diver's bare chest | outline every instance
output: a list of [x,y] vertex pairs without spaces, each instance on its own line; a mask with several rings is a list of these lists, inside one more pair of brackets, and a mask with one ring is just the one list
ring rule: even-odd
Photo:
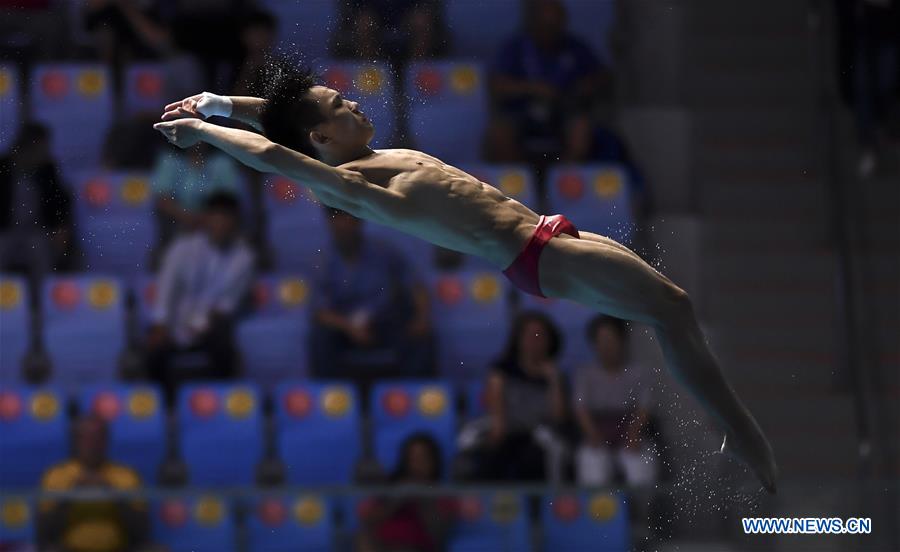
[[383,187],[398,188],[406,188],[415,184],[423,185],[432,184],[437,184],[449,176],[442,163],[434,158],[422,153],[410,150],[383,150],[368,158],[343,165],[343,168],[360,172],[368,181]]

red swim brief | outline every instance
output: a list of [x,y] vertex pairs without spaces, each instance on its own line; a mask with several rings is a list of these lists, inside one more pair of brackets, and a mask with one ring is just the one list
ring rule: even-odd
[[552,238],[564,233],[579,238],[578,230],[564,215],[543,216],[542,214],[534,232],[522,251],[509,267],[504,270],[503,274],[515,285],[524,292],[541,297],[545,297],[540,287],[539,278],[539,258],[544,247]]

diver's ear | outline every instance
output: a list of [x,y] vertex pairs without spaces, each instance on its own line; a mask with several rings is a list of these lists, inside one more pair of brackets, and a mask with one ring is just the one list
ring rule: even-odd
[[313,144],[323,145],[330,142],[330,138],[324,134],[318,131],[313,130],[315,131],[311,131],[309,135],[310,141]]

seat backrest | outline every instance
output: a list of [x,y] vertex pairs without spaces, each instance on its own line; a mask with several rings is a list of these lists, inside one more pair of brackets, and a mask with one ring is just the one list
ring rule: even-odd
[[[244,382],[235,383],[201,382],[181,386],[177,397],[178,439],[181,454],[188,468],[190,483],[196,485],[226,485],[253,484],[257,467],[263,456],[263,439],[264,433],[259,391],[255,385]],[[221,454],[226,448],[229,454]]]
[[422,432],[429,434],[441,448],[445,467],[445,472],[449,472],[450,462],[455,452],[456,414],[451,389],[446,383],[438,381],[410,380],[400,380],[380,383],[372,387],[370,403],[370,415],[373,425],[373,438],[376,458],[387,471],[393,471],[397,465],[402,444],[412,434]]
[[634,224],[628,172],[625,168],[615,164],[579,165],[555,166],[549,171],[547,188],[549,208],[554,212],[565,214],[579,229],[601,234],[625,243],[630,242]]
[[63,396],[58,389],[50,387],[36,387],[13,385],[0,385],[0,456],[3,467],[0,471],[0,487],[32,487],[39,484],[45,471],[66,458],[68,450],[68,424]]
[[109,454],[111,459],[134,469],[148,485],[156,482],[160,465],[165,456],[166,443],[165,413],[160,391],[157,386],[146,384],[131,385],[127,384],[104,383],[86,386],[79,392],[78,401],[81,412],[95,414],[107,421],[109,432]]
[[123,102],[126,115],[132,115],[151,112],[158,113],[163,109],[161,108],[172,100],[164,97],[165,89],[165,74],[161,65],[154,63],[138,63],[128,66],[125,73],[124,94]]
[[332,549],[334,537],[334,507],[332,501],[324,497],[311,494],[299,495],[284,495],[270,494],[252,498],[248,503],[249,508],[247,520],[248,551],[253,552],[313,552]]
[[151,518],[153,541],[163,545],[174,551],[213,552],[233,551],[237,549],[233,504],[225,498],[211,494],[202,495],[183,495],[153,501],[151,505]]
[[324,209],[309,189],[296,182],[281,176],[267,178],[265,183],[264,204],[268,216],[267,237],[276,257],[275,262],[279,270],[307,269],[329,241]]
[[0,497],[0,543],[10,544],[15,543],[24,545],[34,540],[37,513],[35,509],[33,500],[12,494],[3,493]]
[[4,63],[0,65],[0,128],[5,129],[0,135],[0,155],[5,155],[12,146],[13,142],[16,138],[22,119],[20,74],[17,66],[12,64]]
[[542,507],[541,517],[544,529],[543,537],[545,549],[576,550],[626,550],[630,549],[629,527],[627,507],[623,494],[597,493],[569,494],[545,497]]
[[[45,327],[58,326],[66,326],[72,328],[96,328],[121,329],[124,322],[124,306],[123,289],[118,279],[99,275],[50,276],[45,283],[43,290],[43,314]],[[101,345],[93,342],[91,346]]]
[[458,505],[458,521],[449,537],[448,549],[452,552],[472,550],[515,551],[527,551],[532,549],[529,534],[528,515],[525,502],[521,496],[499,492],[467,495],[460,497]]
[[20,374],[23,358],[30,344],[30,314],[26,280],[16,276],[0,274],[0,341],[2,345],[0,349],[0,383],[7,382],[11,383],[20,380]]

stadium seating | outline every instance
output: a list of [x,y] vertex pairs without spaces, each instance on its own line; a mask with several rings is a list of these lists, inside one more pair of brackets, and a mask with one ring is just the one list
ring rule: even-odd
[[80,384],[109,381],[115,378],[119,356],[125,343],[125,320],[123,290],[118,280],[97,275],[82,275],[69,277],[56,276],[46,279],[43,291],[43,322],[44,344],[53,365],[53,376],[56,382],[69,389]]
[[449,536],[448,551],[453,552],[479,552],[483,551],[506,552],[526,552],[532,549],[530,541],[528,515],[525,502],[522,497],[506,493],[485,494],[479,495],[470,495],[462,497],[459,501],[459,510],[458,522]]
[[206,382],[185,385],[180,388],[177,399],[178,439],[180,453],[188,468],[189,483],[198,486],[229,485],[249,485],[255,481],[256,469],[263,456],[264,427],[259,394],[254,385],[243,383],[221,383]]
[[274,396],[274,412],[277,448],[285,467],[287,480],[291,485],[308,485],[351,484],[355,466],[361,454],[361,426],[357,395],[353,387],[336,383],[286,382],[279,385]]
[[126,115],[134,115],[144,113],[159,113],[164,105],[173,100],[165,97],[165,74],[163,69],[159,64],[151,63],[138,63],[128,67],[125,73],[123,104]]
[[21,114],[20,107],[21,101],[20,78],[17,66],[9,64],[0,64],[0,130],[0,155],[4,155],[8,152],[16,138],[21,122]]
[[76,181],[76,207],[77,227],[82,240],[80,246],[84,251],[88,269],[111,272],[121,276],[134,277],[148,268],[151,249],[155,241],[155,222],[153,214],[154,204],[147,175],[139,173],[108,172],[104,173],[82,173]]
[[468,418],[473,419],[481,417],[487,414],[487,388],[485,380],[476,380],[469,383],[465,386],[465,413]]
[[453,382],[482,378],[486,372],[489,364],[500,352],[509,326],[508,283],[502,275],[491,271],[464,270],[455,272],[432,274],[429,284],[432,298],[433,318],[438,337],[438,352],[442,374]]
[[158,472],[166,452],[165,412],[159,390],[155,387],[147,385],[129,385],[108,383],[88,386],[81,391],[78,401],[81,412],[90,412],[106,420],[109,428],[109,455],[112,460],[136,470],[146,486],[157,482]]
[[550,318],[561,333],[563,340],[558,362],[559,367],[565,371],[570,372],[579,366],[592,361],[594,357],[594,353],[586,337],[586,330],[588,322],[599,313],[582,305],[569,301],[538,297],[521,293],[519,306],[520,310],[535,310],[543,313]]
[[438,381],[416,381],[409,380],[377,383],[372,389],[369,403],[375,456],[379,463],[390,473],[396,468],[402,444],[410,435],[421,432],[425,432],[435,439],[442,450],[446,476],[455,450],[456,417],[453,396],[448,385]]
[[65,405],[61,394],[57,389],[46,387],[36,388],[32,387],[0,385],[0,457],[2,461],[0,472],[0,489],[30,487],[38,485],[45,471],[55,464],[64,460],[68,452],[68,422],[66,418]]
[[603,492],[590,495],[583,493],[576,495],[561,495],[544,498],[542,507],[543,539],[544,549],[565,552],[579,552],[583,550],[612,551],[618,552],[630,549],[629,529],[627,505],[622,495],[611,494]]
[[364,231],[367,238],[381,241],[390,245],[405,257],[406,261],[422,275],[431,270],[434,264],[435,246],[430,243],[419,238],[376,223],[365,222]]
[[0,379],[0,383],[16,382],[21,380],[20,375],[23,357],[27,352],[30,342],[30,316],[29,303],[26,282],[22,278],[0,274],[0,332]]
[[533,175],[530,169],[525,165],[507,164],[461,163],[459,168],[471,174],[480,180],[497,188],[506,195],[535,210],[539,210],[537,190]]
[[316,257],[329,242],[326,217],[323,208],[308,189],[295,182],[280,176],[269,176],[265,186],[265,206],[268,216],[267,239],[274,253],[276,267],[280,270],[305,269],[311,265]]
[[480,155],[483,134],[487,119],[487,103],[483,71],[480,65],[471,62],[457,61],[412,62],[406,72],[405,93],[409,106],[409,137],[417,148],[448,163],[458,163],[477,160]]
[[0,544],[7,546],[12,550],[16,550],[18,545],[24,546],[34,540],[36,521],[36,513],[33,501],[26,498],[13,495],[4,494],[0,498]]
[[98,165],[106,135],[115,114],[112,82],[108,70],[99,64],[60,63],[39,65],[34,68],[31,79],[30,98],[33,118],[46,124],[52,130],[52,152],[66,175]]
[[391,74],[385,63],[374,63],[328,61],[320,64],[318,70],[327,86],[336,90],[346,99],[358,102],[359,108],[376,127],[372,145],[377,148],[391,147],[397,115],[394,85]]
[[314,495],[288,496],[265,495],[250,500],[247,523],[248,552],[316,552],[332,550],[334,528],[333,523],[333,506],[330,500]]
[[303,63],[310,64],[315,60],[327,57],[331,39],[339,21],[337,4],[337,0],[322,0],[298,2],[279,0],[263,0],[259,3],[278,19],[278,44],[277,49],[292,55],[301,54]]
[[149,327],[152,321],[152,314],[157,294],[157,285],[156,276],[148,274],[144,274],[136,277],[132,284],[132,290],[134,294],[135,300],[136,317],[139,334],[143,334]]
[[306,376],[307,354],[306,350],[307,330],[310,313],[308,308],[311,283],[308,277],[300,274],[283,274],[260,277],[253,287],[253,309],[251,314],[240,322],[236,334],[247,376],[267,388],[284,379]]
[[624,168],[613,164],[596,164],[575,166],[556,166],[551,169],[548,176],[548,207],[552,213],[563,213],[581,230],[597,233],[608,236],[624,243],[630,242],[634,224],[629,186],[628,173]]
[[233,552],[237,550],[233,505],[226,499],[213,495],[199,495],[197,496],[181,496],[155,500],[151,505],[151,520],[153,541],[162,545],[170,552]]

